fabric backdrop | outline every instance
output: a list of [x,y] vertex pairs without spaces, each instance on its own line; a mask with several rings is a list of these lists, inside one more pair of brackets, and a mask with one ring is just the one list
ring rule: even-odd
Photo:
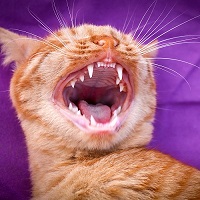
[[[200,69],[196,66],[200,66],[200,41],[198,38],[200,35],[200,16],[200,0],[182,0],[178,1],[170,0],[157,0],[157,1],[145,0],[68,0],[68,4],[70,12],[73,17],[73,24],[90,23],[101,25],[110,24],[118,29],[129,32],[139,28],[135,35],[139,38],[151,36],[146,42],[158,37],[158,40],[166,43],[185,40],[186,44],[178,44],[160,49],[156,61],[155,73],[157,82],[158,102],[158,106],[155,121],[154,137],[149,147],[157,149],[172,156],[181,161],[200,169],[200,80]],[[13,64],[7,67],[0,67],[0,199],[4,200],[8,199],[23,200],[30,199],[30,188],[31,186],[28,168],[28,160],[26,147],[23,133],[9,98],[9,84],[12,74]],[[31,12],[38,16],[40,20],[53,30],[57,29],[60,25],[54,13],[51,0],[34,0],[30,1],[24,0],[0,0],[0,26],[22,34],[26,32],[40,36],[48,35],[43,26],[29,13]],[[72,25],[66,1],[55,0],[56,7],[62,14],[68,26]],[[190,40],[186,40],[193,37],[197,39]],[[2,66],[2,55],[0,63]],[[162,65],[163,70],[159,69]]]

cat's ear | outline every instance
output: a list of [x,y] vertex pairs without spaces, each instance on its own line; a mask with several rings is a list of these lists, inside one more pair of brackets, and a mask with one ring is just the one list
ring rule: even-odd
[[31,38],[21,35],[19,35],[17,34],[2,28],[0,28],[0,40],[1,50],[5,57],[4,60],[3,64],[6,65],[14,61],[16,64],[17,65],[18,65],[25,61],[31,54],[34,48],[38,45],[38,41],[35,40]]
[[148,44],[142,46],[143,53],[144,57],[151,58],[155,58],[157,56],[158,50],[158,40],[154,40],[154,41]]

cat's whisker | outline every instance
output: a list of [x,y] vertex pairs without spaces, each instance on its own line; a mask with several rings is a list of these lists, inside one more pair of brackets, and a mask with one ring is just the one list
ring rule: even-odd
[[[200,37],[200,35],[181,35],[179,36],[173,37],[161,40],[159,40],[159,44],[163,43],[164,42],[176,39],[185,38],[186,37],[186,39],[182,40],[177,40],[173,42],[178,42],[186,40],[190,40],[199,39]],[[188,37],[193,37],[191,38],[187,38]]]
[[[157,21],[159,21],[160,18],[164,12],[166,8],[166,5],[165,7],[159,16],[153,23],[151,26],[142,37],[138,42],[140,44],[144,43],[142,42],[143,40],[147,35],[148,33],[149,35],[156,29],[154,27],[154,30],[153,30],[149,33],[149,31],[153,28]],[[162,22],[161,21],[161,23],[162,23]]]
[[[178,59],[174,58],[162,57],[156,57],[156,59],[160,60],[168,60],[175,61],[190,65],[199,69],[200,69],[200,67],[190,62]],[[156,60],[152,58],[151,58],[145,58],[148,60]]]
[[72,11],[70,11],[70,7],[68,1],[69,0],[66,0],[67,7],[70,19],[71,23],[71,25],[74,29],[75,26],[73,20],[74,15],[73,14],[74,10],[73,12],[74,6],[74,2],[73,0]]
[[42,25],[45,31],[46,31],[56,38],[62,45],[68,49],[68,47],[67,47],[65,42],[53,32],[54,31],[50,29],[45,23],[41,21],[39,17],[37,16],[29,9],[30,10],[28,10],[32,17]]
[[[153,39],[152,41],[154,41],[158,39],[162,36],[168,33],[169,32],[170,32],[175,29],[193,20],[200,17],[200,15],[198,15],[196,16],[191,18],[173,27],[162,33],[158,36]],[[152,35],[148,38],[145,38],[147,39],[142,42],[144,42],[148,40],[149,39],[159,31],[161,30],[166,26],[177,18],[181,15],[183,14],[184,13],[181,14],[172,20],[160,29],[157,31]]]
[[[176,4],[169,10],[169,11],[161,21],[149,34],[150,35],[145,38],[144,35],[138,42],[142,44],[144,43],[154,35],[161,30],[166,26],[175,20],[176,18],[175,18],[171,21],[165,25],[160,29],[159,29],[155,32],[154,32],[164,21],[169,15],[175,6]],[[164,13],[165,8],[163,11]],[[160,14],[159,18],[161,16]],[[179,16],[177,16],[178,19]],[[153,33],[155,34],[152,34]]]
[[0,91],[0,93],[6,93],[11,91],[9,90],[4,90]]
[[162,64],[153,63],[153,66],[164,71],[166,71],[166,72],[175,76],[178,75],[180,77],[186,82],[190,89],[191,91],[191,87],[189,83],[184,76],[177,72],[177,71],[165,66],[161,65]]
[[[27,31],[19,29],[11,29],[13,30],[17,30],[17,31],[25,33],[32,36],[37,37],[35,38],[31,38],[32,40],[36,40],[37,41],[43,43],[56,49],[62,51],[60,52],[64,53],[59,46],[56,45],[52,43],[37,35]],[[25,38],[25,37],[22,39],[31,39],[29,38]],[[37,38],[39,39],[36,39]]]
[[149,16],[147,21],[140,32],[137,36],[136,38],[135,38],[136,32],[137,34],[138,29],[143,21],[145,17],[149,11],[153,4],[155,4],[154,7],[155,7],[157,0],[154,0],[152,4],[151,2],[151,4],[141,19],[139,23],[133,36],[135,39],[135,40],[137,40],[144,29],[144,28],[148,22],[148,21],[150,17]]
[[78,26],[77,20],[79,12],[80,12],[81,8],[77,10],[74,21],[75,21],[75,26]]
[[[136,8],[135,8],[128,21],[127,20],[127,19],[129,15],[130,7],[128,8],[128,12],[126,16],[126,17],[122,30],[123,33],[125,33],[132,19]],[[132,28],[131,29],[133,28],[133,22],[132,24]],[[127,23],[127,24],[126,25],[126,23]]]
[[[144,29],[148,23],[151,17],[153,12],[154,12],[157,2],[157,1],[158,0],[154,1],[154,6],[152,3],[153,7],[153,8],[150,13],[147,20],[146,21],[142,29],[138,35],[137,34],[136,40],[139,38],[142,33]],[[150,7],[149,6],[149,8],[150,8]]]
[[144,54],[152,52],[156,50],[171,46],[175,45],[190,44],[196,44],[200,43],[200,42],[196,41],[189,41],[185,40],[187,41],[181,41],[168,43],[160,45],[155,45],[157,44],[152,45],[151,49],[150,47],[143,48],[145,49],[142,51],[141,52],[143,56]]

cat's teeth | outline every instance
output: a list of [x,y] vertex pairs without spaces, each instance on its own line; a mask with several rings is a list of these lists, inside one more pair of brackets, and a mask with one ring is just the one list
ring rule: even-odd
[[115,115],[113,119],[110,123],[111,128],[112,127],[115,126],[118,120],[118,117],[116,116]]
[[82,75],[78,78],[83,82],[84,80],[84,75]]
[[88,68],[89,77],[92,78],[93,72],[93,70],[94,64],[90,64],[89,66],[88,64],[87,70]]
[[69,103],[69,110],[75,113],[77,113],[79,111],[77,106],[74,105],[73,107],[72,103]]
[[102,65],[102,63],[101,62],[97,62],[97,67],[101,67]]
[[116,84],[117,86],[120,82],[120,79],[118,78],[116,78]]
[[93,116],[91,115],[90,119],[91,123],[92,126],[96,126],[97,124]]
[[76,80],[75,79],[70,82],[70,83],[73,88],[75,87]]
[[122,92],[124,88],[124,87],[123,83],[121,83],[119,84],[120,90],[120,92]]
[[76,113],[77,115],[81,115],[81,113],[79,109]]
[[111,67],[114,68],[115,68],[116,63],[111,63]]
[[113,112],[113,116],[117,116],[121,111],[121,106],[120,106]]
[[69,110],[71,110],[72,112],[73,107],[71,103],[69,103]]
[[123,70],[121,65],[117,64],[116,67],[119,79],[122,80],[122,70]]
[[121,112],[121,108],[123,107],[119,106],[117,110],[117,114],[119,114]]

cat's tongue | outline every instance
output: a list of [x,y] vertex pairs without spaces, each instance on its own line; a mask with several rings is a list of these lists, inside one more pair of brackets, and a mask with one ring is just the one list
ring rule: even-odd
[[97,123],[106,123],[110,121],[111,117],[111,110],[109,106],[101,104],[100,103],[95,105],[89,104],[85,101],[83,100],[79,102],[79,108],[82,114],[85,115],[86,118],[90,119],[91,115],[92,115]]

